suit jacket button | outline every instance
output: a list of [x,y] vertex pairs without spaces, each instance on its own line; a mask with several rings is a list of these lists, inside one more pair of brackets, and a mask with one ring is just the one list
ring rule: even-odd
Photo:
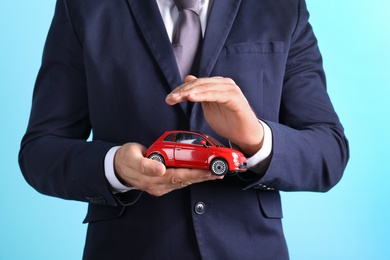
[[199,202],[195,204],[195,208],[194,209],[196,214],[201,215],[205,213],[206,209],[206,205],[202,202]]

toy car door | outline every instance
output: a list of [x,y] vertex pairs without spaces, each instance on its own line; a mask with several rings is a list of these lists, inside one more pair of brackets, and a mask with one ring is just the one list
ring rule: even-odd
[[208,169],[208,163],[209,151],[208,147],[201,144],[206,140],[201,136],[197,134],[191,133],[182,133],[177,136],[175,150],[174,149],[175,163],[175,167],[182,167],[199,168]]

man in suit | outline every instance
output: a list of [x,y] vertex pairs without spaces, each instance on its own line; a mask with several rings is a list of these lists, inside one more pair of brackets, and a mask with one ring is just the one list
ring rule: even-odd
[[[321,56],[309,22],[305,0],[199,0],[203,39],[191,71],[192,76],[180,75],[171,42],[176,26],[178,11],[172,0],[82,0],[58,0],[55,14],[45,46],[41,68],[36,83],[29,126],[22,142],[19,160],[26,181],[41,193],[66,199],[89,202],[89,207],[85,222],[89,223],[84,259],[289,259],[281,223],[282,213],[279,191],[327,191],[340,180],[348,159],[348,145],[343,129],[327,95]],[[173,129],[187,129],[212,135],[244,152],[248,158],[248,172],[233,176],[217,177],[206,171],[190,169],[166,169],[161,163],[144,158],[146,148],[165,131]],[[92,141],[86,141],[92,131]]]

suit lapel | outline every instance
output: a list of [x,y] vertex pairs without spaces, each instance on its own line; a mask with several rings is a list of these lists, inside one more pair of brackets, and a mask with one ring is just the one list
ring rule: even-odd
[[[171,88],[174,88],[181,84],[180,74],[177,69],[172,69],[177,67],[174,55],[162,18],[155,0],[127,0],[134,16],[147,43],[149,48],[164,74]],[[204,77],[209,76],[211,72],[227,38],[242,0],[214,0],[211,10],[203,43],[203,48],[201,54],[199,76]]]
[[240,5],[242,0],[214,0],[212,8],[209,17],[203,43],[203,48],[201,54],[199,70],[199,77],[208,77],[212,70],[220,53],[227,38],[234,21]]
[[156,2],[155,0],[127,0],[130,6],[130,8],[136,20],[149,48],[162,71],[168,83],[172,89],[182,84],[181,78],[177,67],[175,58],[162,18]]
[[[168,84],[172,90],[182,84],[182,80],[178,69],[171,43],[166,32],[166,29],[156,2],[155,0],[127,0],[130,6],[130,8],[136,20],[148,46],[166,79]],[[188,109],[189,110],[188,102],[181,102],[180,106],[186,116],[189,117]]]

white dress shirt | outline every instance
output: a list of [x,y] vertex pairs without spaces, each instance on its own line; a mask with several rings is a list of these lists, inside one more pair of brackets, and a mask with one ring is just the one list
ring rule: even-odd
[[[119,181],[115,174],[114,165],[114,159],[115,153],[120,146],[117,146],[110,149],[106,155],[104,163],[105,173],[107,179],[111,186],[113,193],[120,193],[135,189],[134,187],[130,187],[123,184]],[[172,37],[175,29],[175,25],[177,21],[179,14],[173,0],[156,0],[170,40],[172,41]],[[249,158],[247,158],[247,167],[249,168],[259,164],[270,156],[272,151],[272,134],[271,130],[268,125],[263,122],[259,120],[263,127],[264,131],[264,139],[263,146],[256,154]],[[199,13],[202,30],[202,34],[204,35],[206,28],[208,16],[209,15],[213,0],[199,0],[200,9],[200,13]]]

